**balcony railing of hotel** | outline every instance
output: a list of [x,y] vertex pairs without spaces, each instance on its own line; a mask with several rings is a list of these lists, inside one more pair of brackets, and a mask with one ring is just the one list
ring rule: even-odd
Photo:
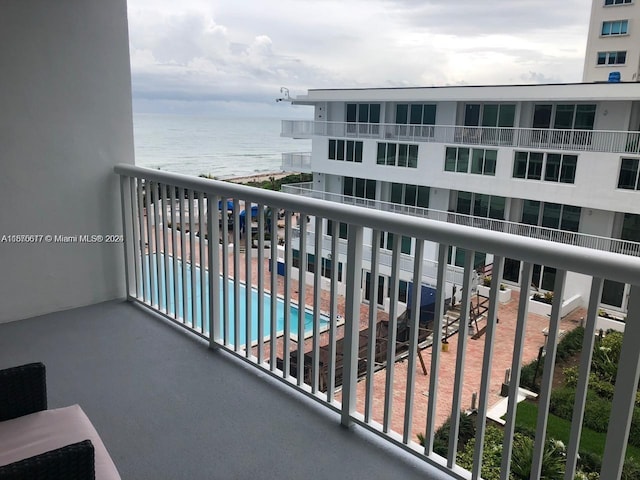
[[439,125],[410,125],[375,123],[359,123],[292,120],[282,120],[282,136],[305,138],[315,136],[324,136],[358,138],[378,138],[387,141],[418,142],[430,142],[452,144],[500,146],[526,148],[584,151],[639,154],[640,150],[640,132],[591,130],[547,129],[504,127],[478,127]]
[[[434,286],[437,279],[438,262],[427,259],[423,259],[423,270],[422,283],[426,285]],[[447,270],[445,276],[445,281],[452,285],[462,285],[464,278],[464,268],[447,264]],[[387,272],[393,267],[393,256],[390,250],[381,248],[378,255],[378,265],[385,267]],[[399,272],[412,272],[414,263],[412,255],[401,253],[399,260]],[[365,268],[369,270],[371,266],[368,262],[372,255],[372,246],[365,241],[363,245],[363,263]],[[340,261],[345,261],[348,255],[348,247],[346,239],[340,238],[338,241],[338,250]],[[332,236],[323,234],[321,237],[321,251],[327,254],[331,255]],[[301,232],[300,227],[293,227],[294,248],[299,250]],[[307,235],[306,248],[315,251],[316,235]],[[474,285],[478,282],[475,276],[473,279]]]
[[[115,170],[120,177],[128,300],[141,304],[208,341],[211,348],[222,349],[339,414],[343,426],[357,425],[458,479],[480,478],[494,349],[505,355],[504,336],[497,321],[499,275],[493,275],[484,337],[481,374],[468,379],[464,373],[473,268],[474,250],[494,254],[493,271],[501,272],[506,257],[523,261],[520,292],[529,292],[534,263],[557,268],[540,392],[531,470],[531,478],[540,478],[560,324],[560,309],[568,270],[592,277],[570,437],[566,455],[566,479],[574,479],[586,399],[600,296],[605,278],[631,284],[626,325],[601,469],[601,479],[620,479],[640,374],[640,258],[593,250],[485,229],[343,204],[120,164]],[[458,343],[454,353],[443,354],[439,348],[431,348],[427,390],[415,388],[421,323],[421,289],[415,289],[407,312],[398,312],[400,237],[414,238],[413,286],[421,283],[425,242],[438,244],[438,264],[432,333],[434,346],[441,343],[446,304],[446,260],[450,244],[466,250],[459,333],[448,340]],[[378,309],[362,309],[360,294],[363,262],[368,262],[376,279],[381,231],[394,233],[389,295],[388,337],[378,338]],[[508,348],[511,368],[500,478],[508,479],[513,446],[517,399],[529,304],[526,293],[520,296],[513,345]],[[315,268],[313,285],[303,287],[307,269],[307,252],[320,258],[322,220],[332,220],[332,257],[338,256],[339,222],[348,224],[347,255],[342,274],[346,287],[346,299],[337,294],[337,268],[331,268],[329,285],[321,282],[320,268]],[[456,464],[459,412],[470,404],[462,390],[468,381],[478,382],[476,443],[470,472]],[[299,277],[292,276],[294,218],[312,218],[316,239],[313,251],[306,251],[307,228],[301,228]],[[434,434],[438,426],[437,410],[451,413],[449,441],[445,455],[434,453]],[[242,205],[257,205],[255,235],[240,236]],[[374,229],[370,258],[364,258],[364,228]],[[455,373],[453,384],[441,389],[439,375],[445,368]],[[407,323],[406,338],[396,337],[399,315]],[[284,264],[267,252],[276,250],[278,243],[284,244]],[[395,363],[398,345],[405,345],[404,363]],[[307,309],[307,315],[294,316],[296,303]],[[377,297],[378,281],[370,284],[371,299]],[[383,396],[382,405],[374,402],[374,382],[378,397]],[[304,348],[304,362],[298,362],[298,348]],[[424,446],[417,443],[417,433],[424,434]],[[338,313],[345,323],[337,329]]]
[[554,242],[635,256],[640,256],[640,243],[636,242],[543,227],[496,219],[487,218],[458,213],[404,205],[376,200],[366,199],[321,191],[313,189],[313,182],[302,182],[304,183],[282,185],[281,191],[301,196],[326,200],[351,205],[356,205],[374,209],[422,217],[435,220],[502,232],[516,235],[553,241]]
[[311,172],[311,152],[287,152],[282,154],[282,171],[305,172]]

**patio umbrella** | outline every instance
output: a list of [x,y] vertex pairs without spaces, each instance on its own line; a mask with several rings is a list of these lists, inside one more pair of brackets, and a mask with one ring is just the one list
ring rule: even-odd
[[[234,202],[231,200],[227,200],[227,210],[233,211],[234,207]],[[222,200],[221,199],[218,203],[218,209],[221,210],[222,210],[223,206],[222,204]]]

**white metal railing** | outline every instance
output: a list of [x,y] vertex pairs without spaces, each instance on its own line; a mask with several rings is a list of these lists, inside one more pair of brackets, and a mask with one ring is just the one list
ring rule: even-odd
[[306,172],[311,172],[311,152],[287,152],[282,154],[282,162],[281,167],[283,171],[290,171],[308,173]]
[[354,138],[374,138],[386,141],[409,142],[429,142],[453,144],[497,146],[505,146],[525,148],[622,153],[636,155],[640,154],[640,132],[627,131],[546,129],[510,127],[474,127],[443,125],[409,125],[378,123],[359,123],[297,120],[283,120],[281,136],[300,137],[324,136]]
[[[464,376],[474,251],[494,254],[493,272],[502,272],[505,257],[522,261],[521,292],[529,291],[534,263],[557,268],[538,407],[538,415],[531,466],[531,478],[538,478],[541,470],[566,272],[576,272],[593,278],[572,425],[566,457],[565,478],[574,479],[591,359],[584,356],[593,350],[599,301],[604,278],[631,284],[627,318],[636,320],[640,315],[640,258],[573,246],[496,231],[297,196],[121,164],[114,169],[120,175],[127,294],[130,301],[138,302],[208,340],[211,347],[223,349],[340,414],[342,425],[357,424],[455,478],[480,478],[486,415],[495,378],[491,377],[494,344],[510,354],[512,370],[502,456],[501,479],[509,476],[518,389],[528,315],[528,295],[520,295],[513,348],[505,349],[505,335],[496,343],[499,274],[493,274],[485,331],[481,372],[472,379]],[[434,345],[440,345],[446,302],[446,258],[450,244],[466,250],[457,350],[445,357],[437,347],[431,350],[427,390],[416,391],[416,374],[421,321],[421,289],[416,289],[402,323],[397,318],[401,236],[414,238],[413,285],[421,284],[425,241],[438,244],[438,264],[431,329]],[[613,398],[613,404],[601,470],[601,479],[616,479],[621,477],[640,373],[640,321],[627,321]],[[380,337],[376,332],[383,324],[375,307],[364,314],[360,296],[363,264],[369,262],[375,279],[380,255],[380,232],[394,233],[390,272],[388,336]],[[339,256],[339,223],[349,225],[345,268],[346,298],[338,296],[336,266],[331,267],[329,286],[321,282],[320,268],[315,268],[313,287],[301,288],[308,272],[306,252],[322,257],[322,220],[332,220],[331,258]],[[470,472],[457,465],[458,412],[469,404],[464,390],[469,382],[477,382],[478,402],[477,440]],[[433,452],[438,410],[451,411],[450,440],[445,456]],[[292,275],[295,218],[313,218],[315,229],[300,228],[299,276]],[[253,234],[241,236],[240,223],[242,205],[257,205]],[[452,390],[440,388],[439,377],[447,368],[452,374]],[[374,408],[373,385],[377,377],[376,395],[383,395],[384,413]],[[284,263],[264,253],[276,250],[279,242],[284,244]],[[373,228],[371,251],[363,246],[364,228]],[[293,316],[295,304],[306,304],[309,315]],[[170,203],[178,208],[144,208],[157,202]],[[369,290],[372,299],[378,296],[378,282],[372,281]],[[417,432],[424,433],[424,447],[415,442]],[[314,246],[307,249],[307,235],[315,235]],[[405,367],[395,366],[401,348]],[[344,318],[344,326],[337,331],[338,313]],[[363,407],[356,403],[357,395],[364,396]],[[397,381],[401,373],[407,377],[400,387]],[[426,420],[417,421],[418,408]],[[297,332],[306,332],[305,342]],[[197,203],[198,213],[189,211]],[[360,331],[362,321],[368,329]]]
[[281,187],[282,192],[306,197],[359,206],[385,211],[421,217],[434,220],[464,225],[522,236],[541,239],[571,245],[634,256],[640,256],[640,243],[636,242],[612,238],[525,224],[503,220],[480,217],[470,215],[419,207],[410,206],[377,200],[366,199],[317,190],[313,190],[313,184],[309,182],[294,184],[288,184]]

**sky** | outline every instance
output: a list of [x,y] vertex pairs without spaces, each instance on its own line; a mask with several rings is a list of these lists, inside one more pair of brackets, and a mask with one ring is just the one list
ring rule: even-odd
[[135,113],[181,113],[235,116],[302,118],[311,116],[311,108],[275,101],[285,86],[294,98],[316,88],[402,87],[411,86],[511,84],[576,82],[581,81],[591,1],[581,0],[337,0],[128,0],[129,29],[134,109]]

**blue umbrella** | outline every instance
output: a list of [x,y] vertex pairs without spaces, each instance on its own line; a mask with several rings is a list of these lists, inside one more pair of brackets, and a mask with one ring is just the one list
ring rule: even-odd
[[[256,205],[252,205],[251,208],[251,217],[253,218],[257,218],[258,214],[258,206]],[[246,217],[246,210],[242,210],[240,213],[240,217]]]
[[[227,210],[233,211],[234,207],[234,202],[231,200],[227,200]],[[222,210],[223,206],[222,205],[222,201],[221,199],[218,203],[218,209],[221,210]]]

